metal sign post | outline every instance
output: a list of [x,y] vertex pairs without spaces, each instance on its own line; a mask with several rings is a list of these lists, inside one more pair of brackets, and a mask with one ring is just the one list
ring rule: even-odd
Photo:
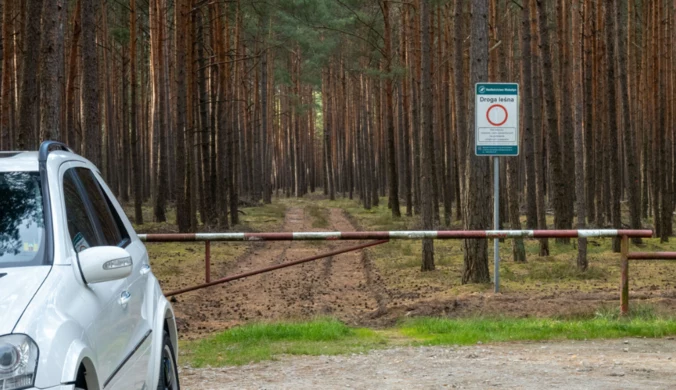
[[[475,87],[476,99],[475,106],[476,112],[475,125],[475,155],[480,156],[493,156],[494,166],[494,229],[499,231],[499,185],[500,181],[499,156],[519,156],[519,128],[518,124],[519,114],[518,102],[519,98],[518,91],[518,83],[477,83]],[[499,293],[499,239],[494,238],[494,291]]]
[[[499,159],[498,155],[493,157],[494,163],[494,230],[499,230],[499,215],[500,210],[499,203],[499,176],[500,171],[499,166]],[[499,261],[500,263],[499,254],[499,239],[495,237],[494,242],[494,292],[497,293],[499,292]]]

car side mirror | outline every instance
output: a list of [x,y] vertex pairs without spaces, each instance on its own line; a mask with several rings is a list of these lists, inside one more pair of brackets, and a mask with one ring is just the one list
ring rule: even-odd
[[131,274],[133,266],[131,255],[125,249],[114,246],[101,246],[86,249],[78,254],[78,259],[81,271],[86,283],[89,284],[105,282],[125,278]]

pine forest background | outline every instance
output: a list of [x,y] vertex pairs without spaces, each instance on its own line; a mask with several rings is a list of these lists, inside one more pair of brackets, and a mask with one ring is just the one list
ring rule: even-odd
[[[165,221],[168,204],[176,204],[178,230],[227,229],[238,222],[238,206],[271,202],[274,196],[301,196],[320,190],[329,197],[357,197],[367,209],[387,200],[393,216],[420,215],[420,229],[445,228],[490,229],[492,217],[491,160],[474,156],[474,83],[482,81],[507,81],[520,83],[521,155],[502,159],[501,219],[507,229],[608,227],[652,228],[664,242],[673,234],[676,133],[674,122],[676,67],[676,0],[259,0],[1,0],[0,150],[35,150],[41,140],[60,139],[99,166],[109,185],[122,201],[135,203],[135,223],[143,224],[142,203],[151,201],[155,221]],[[488,281],[487,246],[485,240],[466,240],[463,282]],[[434,270],[433,241],[423,242],[422,270]],[[578,267],[586,269],[585,239],[578,240]],[[514,242],[514,260],[526,260],[522,242]],[[548,240],[540,240],[540,255],[548,254]]]

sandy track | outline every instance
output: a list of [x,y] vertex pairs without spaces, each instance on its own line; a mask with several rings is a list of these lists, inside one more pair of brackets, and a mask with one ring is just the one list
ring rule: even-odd
[[[384,308],[387,300],[386,290],[367,258],[360,252],[351,252],[329,258],[292,267],[183,295],[173,304],[177,314],[181,338],[194,338],[244,322],[260,320],[304,319],[320,315],[330,315],[350,324],[359,324],[361,318]],[[353,242],[325,242],[315,243],[293,242],[263,242],[252,244],[253,248],[235,262],[219,263],[218,259],[212,260],[212,278],[255,270],[272,265],[296,260],[341,248],[357,245]],[[302,208],[289,208],[286,214],[283,231],[314,231],[327,229],[313,229],[311,219]],[[330,229],[340,231],[356,230],[340,209],[330,209],[329,214]]]

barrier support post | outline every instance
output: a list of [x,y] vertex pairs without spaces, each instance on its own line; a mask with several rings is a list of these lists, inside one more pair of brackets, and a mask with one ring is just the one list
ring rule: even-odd
[[210,283],[210,241],[206,240],[208,241],[205,241],[205,283]]
[[628,238],[626,235],[621,237],[621,284],[620,288],[621,290],[621,294],[620,311],[623,316],[628,314],[629,310],[629,297],[628,274]]

